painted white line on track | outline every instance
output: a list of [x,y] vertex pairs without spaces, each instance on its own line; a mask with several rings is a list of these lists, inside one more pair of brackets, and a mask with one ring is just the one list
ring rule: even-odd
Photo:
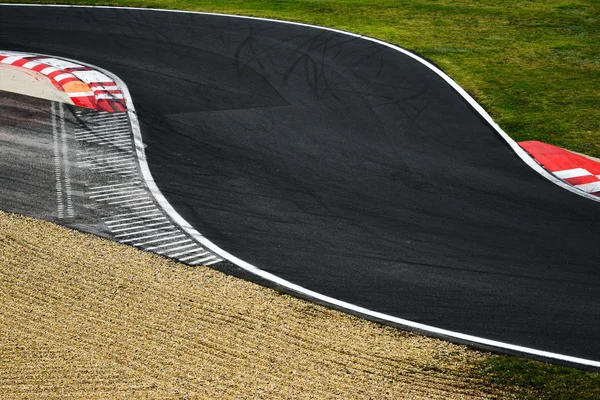
[[139,181],[135,181],[137,182],[130,182],[115,184],[100,186],[92,187],[89,189],[93,190],[105,188],[110,187],[126,186],[127,185],[137,184],[142,183]]
[[184,243],[188,243],[192,241],[191,239],[187,238],[186,239],[171,243],[164,244],[146,248],[148,251],[171,246]]
[[121,241],[122,243],[131,242],[137,240],[143,240],[145,239],[158,237],[166,235],[175,234],[179,233],[181,231],[176,230],[174,225],[174,229],[170,231],[156,234],[153,234],[145,236]]
[[[217,257],[213,255],[210,256],[198,259],[192,261],[190,262],[196,264],[198,263],[202,263],[209,260],[216,259]],[[215,263],[213,262],[209,264],[204,264],[207,265],[211,265]],[[214,260],[215,262],[217,261],[215,260]]]
[[[161,216],[160,217],[152,218],[145,219],[140,221],[132,221],[120,224],[111,224],[113,225],[108,224],[110,229],[119,227],[124,226],[131,226],[135,224],[145,223],[150,222],[165,220],[168,218]],[[150,226],[148,225],[141,225],[144,226]]]
[[143,189],[137,189],[129,192],[129,194],[125,194],[117,196],[114,196],[114,194],[104,194],[102,195],[90,196],[90,198],[100,201],[111,200],[125,198],[139,196],[139,193],[143,193],[147,192]]
[[69,155],[67,143],[67,133],[65,125],[64,112],[64,107],[62,102],[57,103],[59,111],[60,127],[62,158],[62,166],[64,177],[66,208],[67,218],[74,218],[74,210],[72,198],[72,189],[71,185]]
[[88,191],[87,193],[90,194],[112,194],[127,193],[131,191],[132,190],[138,189],[141,187],[138,185],[134,185],[136,186],[122,187],[113,189],[101,190]]
[[186,245],[177,247],[172,249],[168,249],[159,251],[158,253],[161,254],[169,255],[171,251],[175,251],[187,248],[194,246],[199,246],[195,243],[193,243]]
[[[162,214],[157,210],[155,211],[150,211],[150,214],[133,217],[119,219],[113,220],[109,220],[105,221],[106,224],[110,224],[120,222],[134,220],[139,219],[143,219],[155,216],[161,216]],[[136,214],[140,215],[137,213],[136,213]]]
[[127,204],[138,205],[139,203],[139,201],[143,201],[150,200],[150,198],[146,194],[141,197],[127,200],[123,200],[115,202],[109,202],[107,203],[111,205],[122,204]]
[[168,221],[166,222],[160,222],[156,223],[139,225],[131,227],[111,230],[111,232],[116,233],[131,231],[133,231],[149,227],[153,227],[160,226],[164,225],[165,227],[172,224]]
[[171,240],[178,239],[187,235],[182,233],[177,235],[164,237],[157,239],[150,240],[145,242],[141,242],[133,243],[134,246],[144,246],[150,244],[166,241]]
[[[120,78],[101,68],[93,67],[108,75],[121,87],[127,106],[127,112],[131,121],[137,155],[143,177],[155,199],[176,224],[210,250],[245,270],[259,277],[318,301],[330,304],[343,309],[384,321],[457,340],[530,355],[600,368],[600,361],[587,359],[526,347],[461,333],[416,322],[375,311],[327,296],[300,286],[256,267],[238,258],[219,247],[203,236],[178,214],[162,194],[153,179],[146,160],[140,126],[131,96],[126,85]],[[17,4],[11,6],[34,7],[47,7],[116,9],[174,13],[185,13],[254,20],[301,26],[338,33],[370,41],[393,49],[417,61],[434,72],[455,89],[496,131],[525,163],[545,178],[578,195],[600,202],[600,198],[590,195],[568,185],[545,170],[496,124],[485,110],[463,89],[447,75],[432,64],[407,50],[380,40],[340,30],[301,23],[253,17],[174,10],[165,10],[145,8],[98,6],[49,5],[27,4]]]
[[[136,210],[150,208],[156,207],[153,203],[153,201],[148,201],[144,202],[136,204],[136,206],[132,207],[127,207],[131,210]],[[150,205],[145,205],[145,204],[149,204]]]
[[[193,249],[184,251],[173,254],[170,254],[171,257],[180,257],[180,256],[192,253],[197,253],[198,251],[202,251],[205,249],[201,248],[195,248]],[[193,257],[202,255],[207,254],[209,254],[210,253],[205,251],[201,254],[196,254],[191,257]],[[182,259],[181,259],[182,261],[184,260]]]
[[[190,256],[186,256],[186,257],[180,259],[181,261],[185,261],[205,256],[206,255],[211,253],[207,251],[205,251],[203,252],[198,254],[194,254]],[[195,251],[197,250],[192,250]]]

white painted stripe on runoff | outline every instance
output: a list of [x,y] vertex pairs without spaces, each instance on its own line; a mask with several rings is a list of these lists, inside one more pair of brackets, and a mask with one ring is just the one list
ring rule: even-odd
[[122,228],[114,230],[110,230],[114,233],[124,232],[129,231],[142,229],[148,227],[152,227],[164,225],[171,225],[171,223],[167,221],[168,222],[161,222],[149,224],[144,224],[126,228]]
[[125,218],[121,218],[112,220],[108,220],[104,222],[107,224],[109,224],[116,223],[131,220],[148,218],[149,217],[162,215],[158,209],[154,210],[144,211],[143,212],[129,213],[129,215],[137,215],[129,217]]
[[175,226],[172,227],[174,228],[170,231],[156,234],[153,234],[145,236],[121,241],[122,243],[131,242],[137,240],[143,240],[145,239],[158,237],[166,235],[173,235],[179,233],[180,231],[175,228]]
[[58,104],[60,120],[60,126],[62,146],[62,158],[64,177],[66,199],[67,209],[67,217],[70,218],[74,217],[74,208],[72,198],[72,189],[71,185],[69,155],[67,141],[66,137],[67,135],[65,124],[64,113],[64,107],[62,102],[59,102]]
[[149,241],[143,242],[133,243],[134,246],[144,246],[148,244],[151,244],[166,241],[177,239],[186,236],[186,234],[182,233],[180,234],[171,236],[163,237],[158,239],[154,239]]
[[118,224],[108,225],[111,230],[114,228],[125,226],[135,226],[133,225],[140,227],[149,226],[151,226],[146,223],[150,222],[167,220],[167,218],[162,216],[158,217],[152,218],[150,218],[138,221],[131,221],[123,223]]
[[581,168],[576,168],[572,169],[564,170],[552,172],[553,174],[562,179],[566,179],[584,176],[591,175],[592,175],[590,172],[585,169]]
[[[129,207],[129,209],[134,210],[149,208],[155,207],[153,201],[146,201],[148,202],[137,203],[137,206],[133,207]],[[143,205],[146,204],[150,204],[146,206]]]
[[[125,83],[118,77],[107,71],[97,67],[93,67],[112,77],[123,92],[132,126],[138,159],[144,180],[151,191],[155,199],[176,224],[210,250],[251,273],[288,289],[322,302],[377,319],[445,337],[496,348],[508,350],[540,357],[600,368],[600,361],[581,358],[507,343],[436,327],[396,317],[333,298],[300,286],[254,266],[238,258],[219,247],[203,236],[178,214],[162,194],[153,179],[146,160],[140,126],[131,96]],[[599,198],[576,189],[546,171],[494,122],[487,112],[463,89],[442,71],[417,55],[399,47],[376,39],[339,30],[294,22],[273,20],[262,18],[186,11],[120,7],[124,10],[131,9],[142,11],[189,13],[266,21],[274,23],[290,24],[335,32],[371,41],[394,49],[419,62],[437,74],[449,84],[494,128],[524,162],[541,175],[560,186],[581,196],[600,202]],[[85,6],[24,4],[16,6],[35,7],[72,7],[110,9],[118,9],[119,7],[99,6]]]
[[126,200],[123,200],[115,202],[109,202],[107,203],[111,205],[122,204],[126,204],[126,203],[130,204],[135,205],[139,204],[139,201],[150,200],[150,198],[146,195],[144,195],[138,198],[134,198]]
[[[184,251],[173,254],[170,254],[170,257],[179,257],[183,255],[194,253],[204,250],[205,249],[201,248],[196,247],[196,248],[189,250]],[[194,256],[199,256],[199,254],[195,254]],[[209,252],[204,252],[204,254],[207,254]],[[182,259],[181,259],[182,261],[184,260]]]
[[99,201],[109,200],[109,199],[113,200],[122,198],[135,197],[140,195],[140,193],[144,193],[146,191],[143,189],[139,189],[137,190],[131,191],[131,193],[124,195],[114,196],[111,194],[106,195],[90,196],[90,198],[93,198]]
[[127,233],[123,234],[115,235],[116,238],[133,236],[138,235],[144,233],[155,231],[165,230],[166,229],[170,229],[170,227],[159,227],[161,228],[156,228],[143,230],[134,232]]
[[[210,254],[210,252],[206,251],[203,252],[198,254],[194,254],[190,256],[186,256],[186,257],[179,259],[182,261],[187,261],[196,258],[202,257],[208,255],[206,254]],[[194,251],[196,251],[195,249]]]
[[111,194],[126,193],[132,190],[136,190],[140,188],[142,186],[137,185],[133,185],[133,186],[120,187],[111,189],[105,189],[92,191],[88,191],[87,193],[88,195],[93,194],[91,195]]
[[140,181],[136,181],[134,182],[128,182],[115,184],[107,185],[92,187],[89,189],[93,190],[105,188],[110,187],[114,187],[130,185],[142,183]]
[[197,243],[192,243],[187,245],[181,246],[171,249],[162,250],[156,253],[168,255],[170,251],[175,251],[194,246],[198,246]]
[[186,239],[171,243],[149,247],[145,250],[149,250],[148,251],[171,246],[184,243],[188,243],[192,241],[191,239],[187,238]]

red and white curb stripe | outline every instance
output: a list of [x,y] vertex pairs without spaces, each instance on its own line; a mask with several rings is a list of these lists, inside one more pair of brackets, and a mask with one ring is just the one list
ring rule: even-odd
[[582,191],[600,198],[600,163],[581,155],[575,154],[561,148],[537,141],[525,141],[518,144],[528,153],[543,167],[558,178],[572,186]]
[[77,106],[108,112],[123,112],[127,110],[122,92],[113,80],[101,72],[89,67],[61,59],[38,55],[18,52],[0,51],[0,63],[35,71],[47,77],[57,90],[64,92],[68,95],[73,104]]

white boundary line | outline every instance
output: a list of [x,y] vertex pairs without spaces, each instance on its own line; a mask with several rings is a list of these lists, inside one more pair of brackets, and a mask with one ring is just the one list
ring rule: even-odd
[[[126,102],[134,136],[135,146],[143,177],[156,200],[172,219],[176,223],[196,240],[210,250],[252,274],[313,299],[325,303],[360,314],[432,334],[499,349],[577,364],[600,368],[600,361],[581,358],[525,347],[452,331],[396,317],[371,310],[321,294],[288,281],[266,271],[260,269],[240,259],[220,248],[198,232],[176,212],[160,191],[152,177],[147,163],[139,124],[131,96],[125,83],[118,77],[106,70],[76,61],[109,75],[121,88]],[[128,7],[84,6],[26,4],[0,4],[4,5],[38,7],[87,8],[116,9],[200,14],[256,20],[302,26],[339,33],[371,41],[394,49],[418,61],[441,77],[469,102],[474,109],[500,134],[527,165],[551,181],[572,192],[599,202],[600,200],[594,196],[585,194],[563,182],[549,173],[538,164],[511,138],[498,126],[481,106],[463,89],[447,75],[429,62],[404,49],[377,39],[335,29],[300,23],[245,16],[173,10],[166,10]],[[66,60],[73,61],[67,58],[61,57]]]

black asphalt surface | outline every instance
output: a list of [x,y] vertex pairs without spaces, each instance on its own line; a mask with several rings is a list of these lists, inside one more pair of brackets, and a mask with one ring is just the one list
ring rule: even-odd
[[217,245],[245,261],[301,286],[372,310],[450,330],[513,344],[600,361],[600,204],[570,193],[541,177],[516,156],[500,136],[441,78],[414,60],[394,50],[369,41],[313,28],[231,17],[149,11],[69,8],[28,8],[15,6],[0,8],[0,49],[31,51],[73,58],[107,69],[122,78],[128,86],[138,111],[151,173],[168,200],[185,219]]

